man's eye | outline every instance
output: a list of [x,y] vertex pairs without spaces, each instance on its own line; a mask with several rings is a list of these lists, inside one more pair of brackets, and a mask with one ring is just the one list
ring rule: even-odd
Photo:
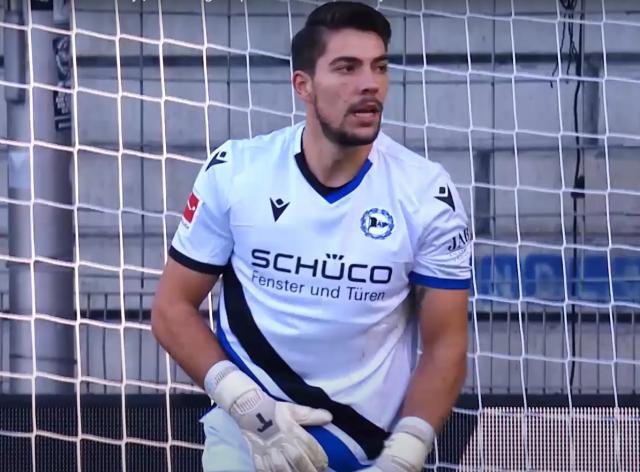
[[337,70],[341,72],[353,72],[355,69],[356,68],[352,65],[346,64],[338,67]]
[[378,70],[383,73],[386,73],[388,70],[388,64],[381,64],[378,66]]

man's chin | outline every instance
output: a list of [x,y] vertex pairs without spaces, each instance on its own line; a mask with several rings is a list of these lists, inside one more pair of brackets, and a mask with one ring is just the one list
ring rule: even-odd
[[355,132],[348,133],[349,140],[353,142],[352,146],[368,145],[374,142],[377,137],[381,128],[378,127],[371,130],[362,130]]
[[378,122],[369,126],[342,126],[338,128],[334,128],[328,125],[325,121],[319,120],[324,133],[327,138],[334,143],[344,147],[352,147],[369,145],[375,141],[380,131],[380,122]]
[[373,126],[360,127],[349,129],[344,129],[341,134],[345,145],[357,146],[368,145],[374,142],[380,131],[380,123],[377,123]]

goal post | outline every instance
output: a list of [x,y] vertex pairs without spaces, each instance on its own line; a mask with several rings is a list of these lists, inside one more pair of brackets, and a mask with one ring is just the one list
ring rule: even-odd
[[[150,329],[150,310],[155,288],[197,171],[213,150],[227,139],[251,137],[304,120],[303,108],[291,89],[290,39],[319,0],[6,0],[2,21],[0,127],[0,274],[0,470],[199,471],[204,437],[199,420],[210,401],[155,341]],[[390,85],[382,131],[424,157],[442,163],[460,191],[473,234],[473,283],[469,306],[468,374],[462,393],[427,462],[426,470],[638,470],[640,395],[640,179],[640,119],[634,104],[640,100],[640,5],[627,0],[365,0],[389,17],[393,30],[390,46]],[[202,317],[214,328],[218,287],[202,306]]]

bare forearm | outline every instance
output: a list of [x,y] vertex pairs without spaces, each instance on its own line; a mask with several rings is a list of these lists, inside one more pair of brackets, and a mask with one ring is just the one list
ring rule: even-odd
[[197,310],[188,304],[176,305],[172,307],[154,308],[152,315],[152,332],[159,342],[170,355],[199,386],[203,387],[204,378],[209,368],[215,363],[226,358],[216,338],[210,329],[203,321]]
[[464,382],[466,370],[466,347],[452,348],[451,345],[446,346],[444,342],[440,342],[423,353],[416,369],[406,396],[403,409],[403,416],[417,416],[426,420],[435,430],[439,431],[449,415]]

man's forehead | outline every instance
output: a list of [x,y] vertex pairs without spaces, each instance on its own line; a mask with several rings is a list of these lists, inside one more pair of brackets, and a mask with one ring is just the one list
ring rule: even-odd
[[376,58],[386,53],[383,41],[376,33],[361,31],[353,29],[346,29],[329,33],[326,38],[326,44],[323,58],[330,61],[335,57],[342,56],[346,56],[364,59],[371,59]]

